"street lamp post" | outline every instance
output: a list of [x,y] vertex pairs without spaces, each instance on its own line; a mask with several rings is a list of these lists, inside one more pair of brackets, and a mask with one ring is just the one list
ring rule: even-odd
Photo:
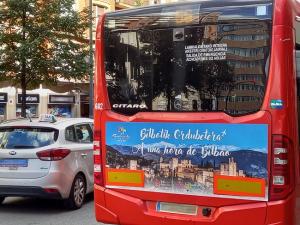
[[93,81],[93,15],[92,11],[93,9],[93,5],[92,0],[89,0],[89,117],[92,118],[93,118],[93,106],[94,100],[93,102],[94,97],[94,93],[93,88],[94,88]]

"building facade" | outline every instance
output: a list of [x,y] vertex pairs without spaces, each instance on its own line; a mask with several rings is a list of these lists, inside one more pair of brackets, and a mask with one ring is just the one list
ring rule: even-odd
[[[149,4],[148,0],[92,0],[93,16],[93,28],[94,36],[96,31],[96,27],[99,18],[103,13],[113,11],[124,9],[132,8],[141,5],[147,5]],[[75,8],[80,11],[84,9],[89,7],[90,1],[88,0],[75,0]],[[87,36],[88,38],[88,34],[87,32]]]
[[[26,113],[33,117],[37,117],[41,114],[45,114],[50,113],[58,117],[89,117],[89,98],[87,90],[88,90],[88,84],[80,83],[81,84],[76,84],[69,82],[60,82],[55,86],[49,87],[41,85],[36,89],[26,91]],[[22,90],[18,88],[8,85],[2,84],[0,90],[0,121],[14,119],[20,117],[21,115]]]

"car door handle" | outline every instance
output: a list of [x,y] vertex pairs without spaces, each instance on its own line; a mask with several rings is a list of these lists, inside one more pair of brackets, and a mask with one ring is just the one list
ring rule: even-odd
[[82,153],[81,156],[83,158],[87,158],[87,154],[86,153]]

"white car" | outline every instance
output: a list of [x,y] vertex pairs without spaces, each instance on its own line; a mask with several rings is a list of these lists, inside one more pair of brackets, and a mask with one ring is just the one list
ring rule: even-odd
[[93,191],[93,120],[86,118],[72,118],[56,120],[53,116],[46,115],[41,119],[21,119],[0,124],[0,204],[4,201],[5,197],[12,196],[21,196],[60,199],[64,199],[67,207],[73,209],[77,209],[81,207],[85,199],[85,195]]

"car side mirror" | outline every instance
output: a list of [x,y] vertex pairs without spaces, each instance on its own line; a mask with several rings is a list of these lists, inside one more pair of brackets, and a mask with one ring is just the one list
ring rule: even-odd
[[292,2],[292,6],[296,13],[296,20],[298,20],[297,17],[299,18],[300,16],[300,1],[299,0],[295,0]]

